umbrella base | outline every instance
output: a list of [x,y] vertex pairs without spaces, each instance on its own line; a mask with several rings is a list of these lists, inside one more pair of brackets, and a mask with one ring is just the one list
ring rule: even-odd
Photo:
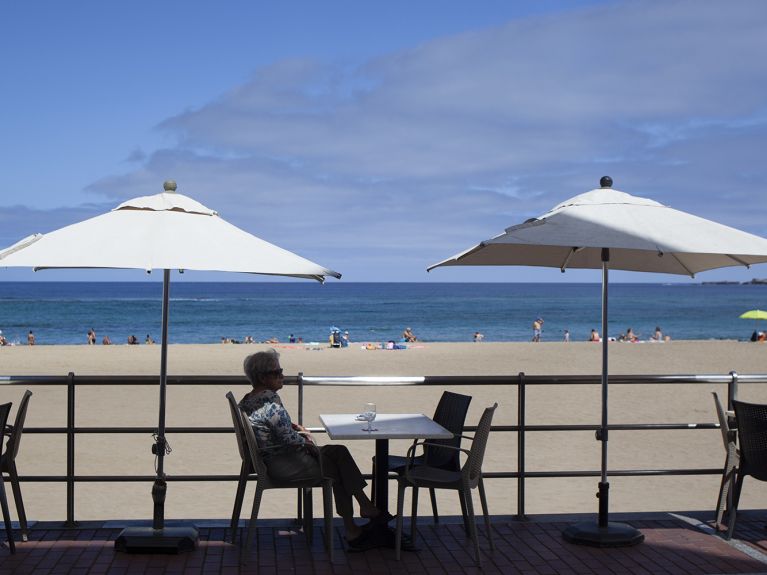
[[181,552],[194,550],[197,545],[199,537],[197,530],[193,527],[167,527],[157,530],[150,527],[130,527],[123,530],[115,541],[115,550],[130,553],[161,554],[177,554]]
[[598,523],[585,521],[571,525],[562,532],[563,538],[570,543],[604,548],[611,547],[626,547],[640,544],[644,539],[644,535],[636,529],[626,524],[609,521],[606,527],[600,527]]

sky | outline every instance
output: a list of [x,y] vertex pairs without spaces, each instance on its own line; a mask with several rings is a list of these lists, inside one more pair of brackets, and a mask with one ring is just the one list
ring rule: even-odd
[[[175,179],[179,192],[195,198],[244,230],[342,273],[344,281],[601,281],[600,271],[535,268],[440,268],[427,274],[426,267],[552,208],[566,199],[599,186],[600,176],[611,175],[616,189],[767,237],[767,33],[767,3],[760,0],[569,1],[445,0],[366,2],[347,0],[265,2],[252,0],[133,2],[31,0],[4,3],[0,11],[0,156],[0,247],[103,213],[129,198],[161,192],[164,180]],[[742,281],[767,277],[767,265],[710,271],[691,278],[614,271],[612,281]],[[145,280],[142,271],[44,271],[0,269],[4,280]],[[185,281],[245,281],[251,276],[199,272],[184,274]]]

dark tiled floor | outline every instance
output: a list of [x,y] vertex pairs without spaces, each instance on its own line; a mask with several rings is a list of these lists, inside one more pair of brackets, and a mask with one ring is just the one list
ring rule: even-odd
[[624,573],[629,574],[684,574],[767,573],[767,512],[746,512],[739,518],[736,540],[725,542],[706,525],[706,514],[641,514],[620,517],[644,532],[645,542],[634,547],[602,549],[569,544],[562,539],[561,531],[576,518],[560,516],[535,517],[523,522],[504,517],[493,517],[494,551],[490,551],[486,538],[480,537],[483,560],[482,570],[474,565],[472,548],[456,518],[447,518],[437,527],[427,518],[420,522],[418,552],[403,553],[402,561],[396,562],[393,550],[382,548],[359,553],[347,552],[341,542],[341,528],[335,531],[335,560],[330,562],[322,544],[322,531],[318,522],[313,545],[309,546],[303,534],[284,530],[289,521],[262,522],[247,565],[239,565],[239,548],[224,541],[231,534],[217,522],[199,522],[200,542],[196,550],[176,555],[129,554],[114,551],[114,540],[122,530],[114,522],[83,524],[76,529],[64,529],[54,524],[38,523],[33,527],[30,541],[17,543],[17,554],[11,555],[7,547],[0,548],[0,575],[67,575],[106,574],[173,575],[190,573],[257,574],[295,573],[300,574],[355,574],[416,573],[420,575],[480,573],[547,575]]

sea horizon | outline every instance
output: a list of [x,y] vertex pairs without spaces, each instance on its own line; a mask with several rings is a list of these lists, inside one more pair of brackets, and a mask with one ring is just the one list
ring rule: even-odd
[[[592,329],[601,330],[601,283],[595,282],[373,282],[239,281],[172,281],[170,288],[170,318],[169,343],[220,343],[222,337],[242,342],[247,336],[258,342],[274,338],[285,344],[292,334],[295,340],[326,342],[332,326],[349,331],[351,342],[398,341],[405,327],[410,327],[421,341],[472,341],[474,332],[482,333],[485,341],[531,341],[533,320],[543,318],[542,341],[562,341],[567,329],[573,342],[586,340]],[[44,281],[0,282],[0,329],[8,340],[24,345],[29,329],[35,334],[37,344],[85,344],[87,330],[95,329],[99,343],[105,334],[115,343],[124,343],[131,334],[143,343],[147,335],[160,341],[162,282],[147,280],[142,281]],[[657,326],[673,339],[698,340],[721,339],[747,340],[755,329],[765,329],[760,323],[739,319],[740,314],[750,309],[766,308],[764,284],[720,281],[712,282],[611,282],[608,337],[618,337],[630,327],[642,339],[649,339]]]

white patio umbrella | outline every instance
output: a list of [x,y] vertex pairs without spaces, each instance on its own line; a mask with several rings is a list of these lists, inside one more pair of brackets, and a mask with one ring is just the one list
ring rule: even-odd
[[[260,239],[223,220],[217,213],[189,197],[176,193],[176,182],[166,181],[163,193],[132,199],[121,204],[109,212],[46,234],[33,235],[0,252],[0,267],[32,267],[36,270],[55,268],[112,268],[152,270],[163,269],[162,339],[161,346],[159,422],[156,443],[152,448],[157,457],[156,479],[152,494],[154,502],[153,533],[146,537],[156,541],[159,530],[168,540],[176,537],[164,525],[164,506],[166,487],[163,463],[167,445],[165,438],[168,312],[170,269],[238,272],[306,278],[324,281],[326,276],[341,277],[338,273]],[[151,547],[153,543],[141,540],[141,546]]]
[[508,228],[501,234],[439,263],[430,266],[428,270],[443,266],[508,266],[512,265],[556,267],[563,272],[568,268],[602,268],[602,419],[597,438],[602,443],[601,479],[599,486],[599,520],[597,524],[586,522],[567,527],[564,537],[573,542],[601,546],[631,545],[642,541],[643,535],[629,526],[608,521],[609,484],[607,480],[608,403],[608,344],[607,329],[608,307],[608,269],[667,273],[693,276],[699,272],[722,267],[754,264],[767,262],[767,239],[757,236],[670,208],[652,200],[637,197],[612,189],[612,178],[605,177],[599,182],[602,187],[567,200],[541,216]]

